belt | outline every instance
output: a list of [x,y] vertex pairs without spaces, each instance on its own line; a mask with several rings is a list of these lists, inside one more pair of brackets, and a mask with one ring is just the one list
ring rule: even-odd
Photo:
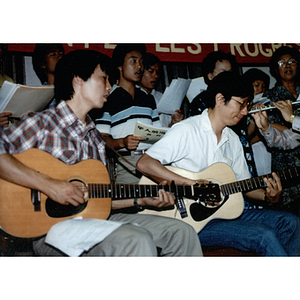
[[119,154],[123,156],[139,155],[144,155],[142,154],[146,153],[147,149],[142,149],[144,150],[140,150],[124,151],[118,151]]

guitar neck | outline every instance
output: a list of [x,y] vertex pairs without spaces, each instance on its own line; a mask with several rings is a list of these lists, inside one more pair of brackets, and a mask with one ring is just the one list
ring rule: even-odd
[[185,197],[192,197],[194,194],[194,190],[193,186],[158,185],[141,185],[133,184],[135,185],[129,184],[88,184],[89,196],[91,198],[110,198],[113,200],[124,199],[150,197],[154,197],[158,196],[158,191],[162,189],[169,191],[177,195],[181,195]]
[[[272,174],[266,174],[268,175],[263,175],[258,177],[252,178],[231,183],[222,185],[221,188],[223,195],[228,195],[240,192],[246,192],[266,187],[266,185],[263,179],[266,178],[273,178]],[[300,167],[295,167],[293,168],[276,172],[283,184],[284,183],[288,183],[289,181],[293,182],[299,178],[300,176]]]

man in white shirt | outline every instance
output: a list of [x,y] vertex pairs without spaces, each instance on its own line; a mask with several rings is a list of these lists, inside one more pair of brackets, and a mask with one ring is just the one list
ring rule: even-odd
[[[253,87],[246,84],[240,76],[231,72],[223,72],[214,78],[208,90],[209,96],[209,108],[200,115],[188,119],[174,125],[164,137],[147,151],[137,163],[139,169],[155,179],[162,178],[170,182],[174,180],[176,184],[194,185],[198,182],[173,173],[163,166],[167,164],[195,172],[201,172],[214,163],[223,162],[229,165],[233,170],[238,180],[242,180],[251,177],[244,158],[242,146],[237,135],[226,126],[236,125],[248,113],[247,107],[253,96]],[[262,256],[294,256],[299,255],[299,220],[293,214],[264,209],[246,209],[238,219],[228,221],[220,220],[211,220],[198,234],[202,246],[221,246],[234,247],[244,251],[253,250]],[[263,203],[274,203],[278,202],[282,188],[280,180],[276,173],[272,173],[273,178],[264,178],[266,189],[258,189],[245,193],[248,198]]]

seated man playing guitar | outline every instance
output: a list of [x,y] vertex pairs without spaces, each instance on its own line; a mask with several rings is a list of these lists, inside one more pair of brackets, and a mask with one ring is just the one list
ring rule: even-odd
[[[29,149],[36,148],[46,152],[68,165],[80,164],[86,160],[94,159],[106,164],[105,145],[87,112],[94,108],[102,108],[108,97],[111,86],[108,80],[111,66],[111,61],[109,57],[96,51],[88,50],[76,50],[67,54],[58,62],[55,72],[55,98],[60,102],[57,107],[48,109],[40,113],[30,113],[15,125],[2,131],[0,137],[0,178],[4,181],[36,191],[40,192],[65,207],[78,206],[85,203],[87,188],[82,189],[83,185],[78,183],[51,177],[28,166],[14,157]],[[108,221],[125,222],[121,226],[111,233],[102,241],[82,254],[90,256],[156,256],[158,247],[162,256],[201,256],[202,252],[198,237],[194,229],[181,221],[161,217],[157,218],[135,214],[119,214],[111,214]],[[174,195],[164,190],[160,190],[152,197],[130,199],[113,202],[112,209],[144,205],[149,204],[160,207],[166,205],[174,204]],[[63,252],[45,243],[45,235],[34,242],[34,250],[38,255],[47,256],[60,256]],[[36,212],[37,216],[44,211],[44,207],[37,205],[31,210]],[[4,195],[2,190],[0,201],[12,202],[8,195]],[[83,230],[88,229],[86,223],[82,222]],[[29,203],[31,199],[24,199],[24,203]],[[0,213],[0,226],[3,215]],[[14,209],[23,209],[18,206]],[[57,222],[61,224],[58,217]],[[49,169],[52,167],[49,162]],[[133,225],[135,223],[141,226]]]
[[[206,182],[219,172],[224,178],[221,167],[213,173],[202,180],[176,174],[163,165],[168,165],[194,172],[201,172],[215,164],[221,163],[229,165],[233,170],[238,180],[247,180],[251,177],[243,154],[243,150],[237,135],[226,126],[236,125],[248,112],[247,107],[253,96],[253,88],[243,81],[240,75],[229,72],[223,72],[214,78],[208,90],[209,98],[209,107],[201,115],[193,117],[174,125],[162,139],[148,149],[146,153],[140,159],[137,164],[138,169],[157,181],[163,179],[169,182],[173,181],[177,184],[193,185]],[[265,209],[242,209],[241,213],[233,220],[223,220],[217,219],[211,220],[198,234],[202,246],[214,246],[233,247],[243,251],[253,250],[260,256],[299,256],[299,219],[291,213]],[[245,195],[250,199],[270,205],[279,201],[282,188],[281,181],[275,172],[268,177],[262,177],[261,181],[263,185],[251,188]]]

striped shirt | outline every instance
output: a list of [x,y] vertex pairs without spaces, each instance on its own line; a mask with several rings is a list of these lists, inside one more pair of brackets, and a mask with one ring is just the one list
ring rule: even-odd
[[[95,120],[97,128],[100,132],[110,134],[114,139],[123,138],[134,133],[137,120],[146,125],[151,125],[159,127],[161,126],[155,101],[153,96],[145,93],[138,88],[135,89],[135,93],[134,100],[132,97],[126,90],[121,87],[117,87],[108,98],[108,102],[104,105],[102,117]],[[148,148],[149,145],[140,143],[138,149]]]
[[90,117],[87,115],[85,130],[82,123],[68,106],[64,100],[57,107],[48,109],[38,113],[29,113],[19,122],[12,126],[6,128],[0,132],[0,154],[6,153],[17,154],[32,148],[36,148],[45,151],[65,163],[71,165],[87,159],[97,159],[106,164],[105,146],[103,141],[98,134],[95,126]]

